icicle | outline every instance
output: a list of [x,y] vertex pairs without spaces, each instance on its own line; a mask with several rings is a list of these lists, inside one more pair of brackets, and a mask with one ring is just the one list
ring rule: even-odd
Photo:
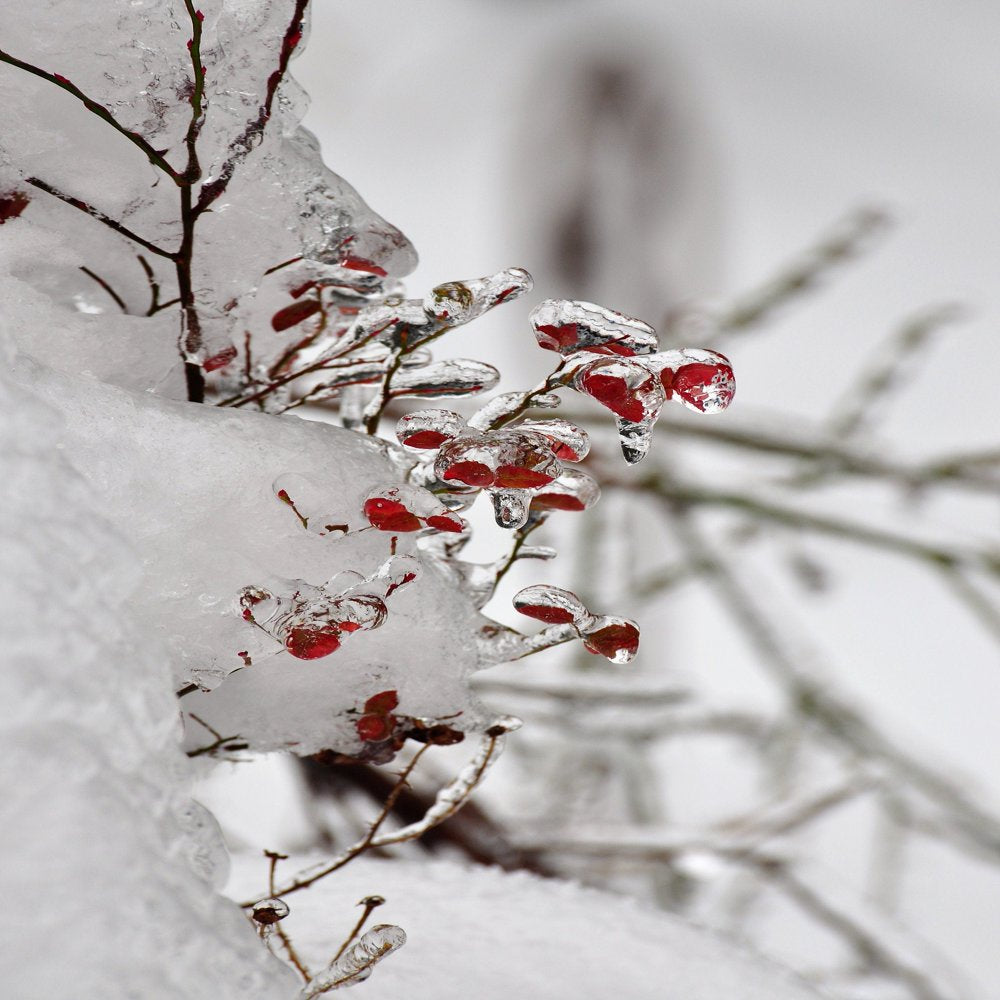
[[522,527],[528,518],[531,495],[528,490],[518,489],[498,489],[490,491],[496,522],[501,528],[514,529]]
[[647,454],[651,445],[653,421],[649,420],[634,422],[620,417],[616,420],[618,431],[619,441],[623,456],[627,464],[634,465],[641,461]]
[[592,303],[578,301],[549,299],[539,304],[532,312],[529,319],[541,347],[567,355],[580,351],[627,356],[653,353],[658,346],[656,334],[652,327],[642,321]]

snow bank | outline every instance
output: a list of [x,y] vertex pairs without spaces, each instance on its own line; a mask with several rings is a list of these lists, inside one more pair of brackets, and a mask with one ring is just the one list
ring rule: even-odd
[[[264,954],[241,913],[212,889],[226,876],[226,856],[213,819],[182,792],[189,765],[179,750],[180,726],[165,652],[151,632],[132,596],[140,579],[139,560],[111,520],[102,496],[71,467],[64,427],[53,407],[0,372],[0,396],[6,416],[0,428],[0,586],[4,611],[4,654],[0,693],[5,708],[0,725],[0,782],[3,788],[0,837],[5,864],[4,894],[8,923],[0,963],[3,996],[19,1000],[68,996],[106,998],[144,997],[219,1000],[288,996],[292,977]],[[10,350],[1,350],[5,370],[10,363]]]
[[[407,932],[406,947],[379,964],[357,994],[368,1000],[397,1000],[401,997],[466,1000],[469,996],[526,1000],[586,1000],[590,998],[627,998],[631,1000],[814,1000],[819,995],[792,975],[712,933],[628,900],[566,882],[441,861],[427,862],[357,860],[327,879],[286,898],[291,912],[283,924],[310,971],[316,972],[330,961],[361,912],[355,902],[376,893],[388,901],[374,912],[370,922],[397,924]],[[236,857],[228,892],[248,898],[264,889],[265,862],[261,857]],[[318,859],[298,857],[282,863],[290,871]]]

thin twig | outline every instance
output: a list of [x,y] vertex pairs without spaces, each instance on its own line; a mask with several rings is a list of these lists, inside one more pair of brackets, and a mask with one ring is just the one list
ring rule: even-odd
[[152,164],[164,172],[178,184],[181,176],[143,136],[122,126],[114,117],[108,109],[88,96],[67,78],[59,74],[52,73],[19,59],[0,49],[0,61],[7,63],[57,86],[77,99],[92,113],[110,125],[132,143],[137,146]]
[[119,296],[108,282],[96,273],[85,266],[81,266],[80,270],[94,281],[108,294],[123,313],[128,313],[128,309],[126,304],[123,299]]
[[135,233],[119,222],[83,200],[67,194],[44,181],[35,177],[27,177],[26,182],[35,187],[92,217],[120,235],[143,247],[152,253],[172,260],[175,259],[175,254],[156,245]]
[[[294,947],[288,934],[283,928],[280,919],[271,925],[274,932],[280,939],[290,961],[302,977],[305,983],[309,983],[311,979],[311,974]],[[287,855],[265,849],[264,854],[269,859],[268,880],[268,888],[269,896],[275,897],[275,877],[278,860],[287,860]]]

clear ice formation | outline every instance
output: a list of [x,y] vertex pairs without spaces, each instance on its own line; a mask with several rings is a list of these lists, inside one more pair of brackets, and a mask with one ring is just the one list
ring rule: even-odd
[[[386,602],[396,591],[419,577],[421,570],[419,561],[410,556],[392,556],[369,578],[350,572],[341,573],[322,587],[314,587],[301,580],[289,581],[280,586],[285,591],[294,586],[290,594],[277,594],[260,586],[247,586],[240,594],[241,618],[280,644],[295,658],[305,660],[317,659],[335,653],[350,634],[379,628],[384,624],[389,612]],[[258,645],[248,636],[246,655],[252,659],[251,649]]]
[[672,400],[698,412],[715,413],[727,408],[735,393],[735,380],[728,359],[714,351],[691,348],[658,352],[655,330],[643,322],[592,303],[566,300],[546,300],[533,310],[530,320],[540,347],[557,352],[564,358],[559,370],[561,382],[594,398],[616,415],[623,455],[629,464],[636,464],[648,453],[652,428],[664,403]]
[[319,995],[362,982],[370,976],[376,964],[406,943],[406,935],[402,928],[394,925],[380,924],[371,928],[355,943],[350,946],[339,959],[334,960],[326,969],[311,980],[299,993],[299,1000],[312,1000]]
[[[420,410],[399,419],[396,428],[397,438],[406,447],[420,451],[434,451],[433,475],[443,488],[463,492],[485,490],[490,494],[497,523],[504,528],[516,529],[524,525],[536,496],[579,496],[575,505],[568,500],[564,504],[540,502],[537,509],[584,509],[597,498],[596,484],[582,473],[567,478],[563,462],[577,462],[586,457],[590,447],[589,437],[580,427],[562,419],[530,420],[496,430],[477,430],[466,424],[459,414],[446,410]],[[560,483],[550,491],[552,483]]]
[[[181,317],[176,307],[156,309],[177,295],[173,262],[124,237],[66,201],[77,198],[162,250],[175,251],[182,239],[179,187],[137,147],[136,136],[173,169],[182,172],[189,158],[186,142],[193,119],[201,178],[191,189],[194,201],[206,207],[196,220],[191,275],[203,342],[188,353],[208,370],[226,367],[242,349],[245,330],[268,330],[276,358],[288,343],[270,330],[277,308],[272,291],[285,283],[287,271],[269,272],[292,259],[296,283],[316,282],[331,307],[355,308],[370,296],[382,297],[415,267],[416,255],[406,237],[367,207],[354,189],[323,166],[315,138],[299,126],[307,98],[289,74],[274,75],[300,47],[307,25],[296,25],[296,5],[257,0],[206,0],[198,27],[200,59],[204,68],[200,118],[193,115],[194,67],[186,43],[196,29],[185,7],[175,2],[115,4],[96,17],[93,4],[33,3],[30,18],[9,9],[0,24],[4,52],[57,78],[110,111],[125,136],[66,93],[66,88],[10,65],[0,65],[0,93],[8,119],[19,124],[4,131],[0,196],[27,200],[18,220],[52,242],[54,253],[40,257],[40,268],[24,260],[14,276],[26,288],[19,307],[29,322],[20,323],[34,355],[67,371],[84,369],[125,386],[182,396],[178,351]],[[82,266],[100,278],[104,285],[79,270]]]
[[536,584],[523,589],[512,598],[514,606],[520,613],[555,627],[553,638],[561,637],[565,634],[563,630],[568,625],[583,640],[584,646],[589,652],[602,656],[616,664],[623,664],[631,661],[637,653],[639,644],[639,628],[633,620],[612,616],[597,616],[591,613],[573,592],[545,584]]

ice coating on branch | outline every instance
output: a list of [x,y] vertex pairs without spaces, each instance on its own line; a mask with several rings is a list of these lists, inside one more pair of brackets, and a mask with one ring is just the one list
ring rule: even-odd
[[529,318],[540,347],[567,355],[580,351],[604,354],[627,356],[653,353],[658,343],[654,329],[644,322],[616,311],[589,302],[549,299],[536,306]]
[[401,443],[408,447],[418,449],[435,449],[445,442],[459,435],[465,427],[464,418],[456,412],[442,409],[429,409],[414,411],[400,418],[396,426],[396,436]]
[[381,924],[370,929],[338,959],[331,963],[326,970],[314,977],[300,992],[298,1000],[311,1000],[319,995],[362,982],[370,976],[375,965],[380,961],[406,943],[406,935],[400,926]]
[[479,430],[485,430],[505,423],[508,418],[523,411],[528,394],[530,396],[530,402],[533,408],[557,409],[561,402],[559,396],[554,393],[540,393],[508,392],[495,396],[471,417],[468,423],[470,427]]
[[[526,641],[523,650],[515,655],[522,656],[538,648],[564,641],[568,638],[567,629],[583,639],[584,646],[589,652],[602,656],[616,664],[623,664],[631,661],[637,653],[639,644],[639,627],[633,620],[612,616],[595,616],[572,592],[546,584],[536,584],[523,589],[512,598],[514,606],[520,613],[546,623],[550,628]],[[510,637],[500,635],[501,648],[505,643],[512,648],[503,650],[512,658],[515,654]]]
[[419,530],[424,527],[446,532],[462,532],[468,527],[464,519],[454,513],[430,492],[420,487],[409,485],[389,485],[377,488],[369,493],[364,502],[363,511],[371,526],[386,532],[410,532]]
[[413,396],[442,397],[457,397],[474,394],[490,389],[499,381],[500,372],[491,365],[471,359],[449,359],[435,362],[414,371],[402,371],[392,379],[390,397]]
[[467,323],[504,301],[513,301],[530,291],[534,285],[531,276],[525,269],[514,267],[483,278],[449,282],[437,286],[423,299],[424,310],[431,316],[450,325],[458,325]]
[[510,268],[482,278],[450,282],[437,286],[422,299],[406,299],[394,295],[381,302],[364,307],[344,337],[344,345],[361,345],[377,341],[394,350],[411,350],[447,330],[468,323],[503,302],[512,301],[532,289],[532,280],[528,272],[520,268]]
[[[418,440],[426,440],[428,449],[434,447],[433,441],[441,440],[432,470],[442,484],[459,488],[484,489],[490,492],[497,523],[504,528],[519,528],[526,522],[533,497],[564,473],[563,461],[577,462],[588,454],[590,444],[586,431],[569,422],[557,419],[528,421],[496,430],[478,432],[466,426],[463,433],[452,411],[428,411],[421,411],[413,427]],[[405,443],[410,429],[404,417],[397,432]]]
[[[47,80],[10,64],[0,65],[0,96],[9,119],[19,125],[4,132],[0,188],[27,200],[11,223],[56,242],[58,250],[42,267],[18,274],[18,327],[33,354],[67,370],[89,370],[123,385],[179,396],[186,390],[178,372],[181,317],[173,262],[105,225],[66,201],[75,198],[168,254],[175,251],[182,239],[180,189],[166,169],[183,178],[189,160],[185,139],[194,116],[196,83],[202,84],[196,146],[201,177],[191,185],[192,203],[204,206],[195,223],[191,276],[201,342],[187,345],[187,354],[215,371],[231,369],[246,332],[270,333],[275,304],[257,292],[270,283],[264,273],[299,256],[326,285],[328,301],[355,302],[359,295],[385,295],[417,262],[407,238],[368,208],[355,190],[323,166],[315,139],[298,126],[306,101],[287,69],[308,27],[300,17],[306,4],[221,0],[206,3],[198,23],[180,3],[114,5],[107,9],[43,0],[32,5],[30,19],[9,10],[0,19],[4,52],[50,76]],[[115,120],[119,129],[86,108],[83,96]],[[84,315],[110,319],[98,335]],[[79,326],[81,335],[69,336],[66,325]],[[198,31],[197,51],[187,47]]]

